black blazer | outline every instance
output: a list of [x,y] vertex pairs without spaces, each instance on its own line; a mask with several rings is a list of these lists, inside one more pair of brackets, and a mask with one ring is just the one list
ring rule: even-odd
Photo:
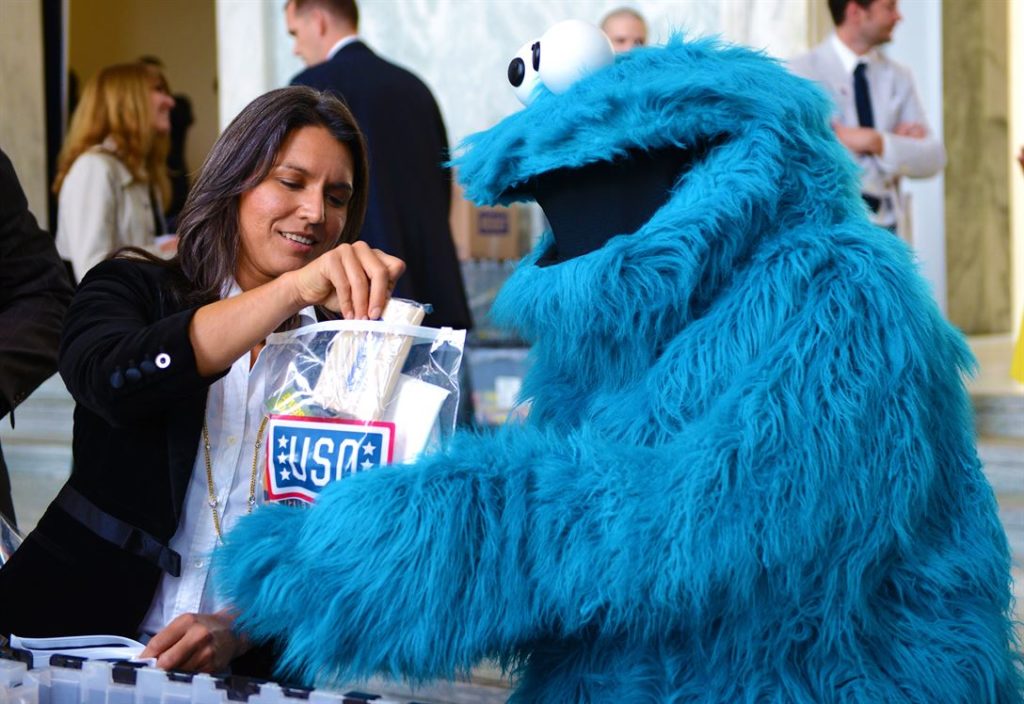
[[302,71],[291,82],[295,85],[304,85],[335,94],[348,105],[366,137],[370,159],[370,181],[368,211],[361,237],[367,243],[405,260],[407,268],[393,295],[432,304],[434,311],[423,324],[469,329],[472,323],[449,225],[452,174],[444,164],[448,158],[448,145],[445,127],[437,103],[424,83],[408,71],[382,59],[359,40],[343,47],[329,60]]
[[[10,413],[13,426],[13,409],[41,383],[56,371],[58,341],[64,314],[71,298],[72,290],[65,268],[56,251],[52,237],[40,228],[28,208],[27,201],[9,158],[0,149],[0,419]],[[0,452],[0,511],[13,521],[14,515],[7,469]]]
[[83,279],[67,314],[59,358],[60,373],[76,401],[73,444],[75,463],[67,484],[10,561],[0,571],[0,633],[33,636],[109,633],[134,637],[152,599],[162,569],[174,573],[173,554],[165,547],[175,532],[199,443],[208,387],[218,377],[200,377],[187,331],[194,311],[174,295],[175,271],[152,263],[119,259],[100,263]]

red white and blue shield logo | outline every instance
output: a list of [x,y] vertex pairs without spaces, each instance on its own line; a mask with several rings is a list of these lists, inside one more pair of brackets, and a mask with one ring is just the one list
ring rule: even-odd
[[383,465],[391,463],[394,449],[395,428],[394,423],[280,415],[270,415],[268,425],[267,459],[265,477],[267,501],[297,500],[311,503],[326,486],[345,477]]

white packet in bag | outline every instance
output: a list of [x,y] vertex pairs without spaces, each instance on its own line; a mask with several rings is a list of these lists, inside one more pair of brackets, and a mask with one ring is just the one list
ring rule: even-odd
[[[322,372],[313,391],[313,401],[323,408],[341,417],[369,420],[379,419],[391,397],[413,339],[402,334],[382,334],[340,331],[329,344]],[[387,305],[381,320],[389,324],[418,325],[426,315],[422,305],[393,298]]]
[[385,464],[408,462],[446,440],[454,430],[459,397],[458,376],[465,340],[465,330],[435,329],[387,321],[422,319],[422,305],[393,299],[388,308],[396,308],[381,321],[337,321],[322,323],[270,336],[265,349],[268,399],[266,406],[268,416],[264,476],[264,501],[309,504],[326,486],[347,476]]

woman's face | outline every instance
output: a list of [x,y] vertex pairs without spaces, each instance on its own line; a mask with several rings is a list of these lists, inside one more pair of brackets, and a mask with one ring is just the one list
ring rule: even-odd
[[154,131],[161,134],[167,134],[170,130],[170,113],[175,103],[173,98],[170,94],[167,82],[159,72],[152,72],[150,90],[151,109]]
[[286,272],[300,268],[337,244],[347,219],[348,207],[353,191],[353,160],[348,146],[337,141],[325,127],[307,126],[293,131],[284,141],[267,176],[255,187],[241,195],[239,206],[240,249],[235,276],[243,291],[265,283]]

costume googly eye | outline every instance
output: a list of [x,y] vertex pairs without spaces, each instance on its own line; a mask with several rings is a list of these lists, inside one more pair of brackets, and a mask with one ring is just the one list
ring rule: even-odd
[[524,105],[528,105],[532,102],[534,89],[539,81],[538,69],[540,58],[540,40],[535,40],[523,45],[508,66],[508,79],[517,97]]
[[534,71],[541,82],[547,89],[556,94],[564,93],[577,81],[614,61],[614,53],[610,41],[600,29],[582,20],[567,20],[553,25],[539,40],[523,46],[509,65],[509,80],[515,88],[516,95],[526,106],[532,102],[536,80],[533,76]]

